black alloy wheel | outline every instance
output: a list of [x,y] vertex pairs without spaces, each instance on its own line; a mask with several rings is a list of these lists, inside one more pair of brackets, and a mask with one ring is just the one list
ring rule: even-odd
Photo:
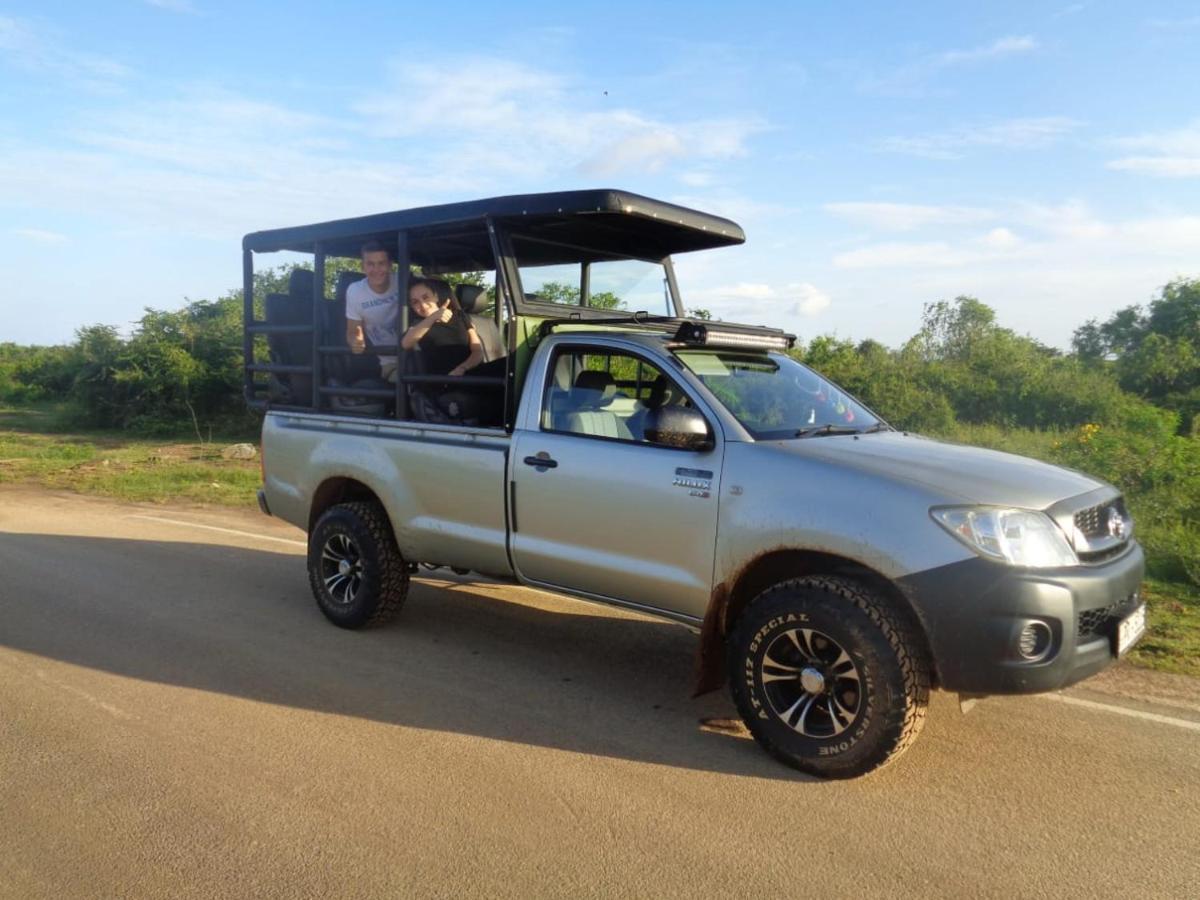
[[308,565],[310,585],[319,608],[329,620],[340,627],[351,628],[382,624],[395,616],[400,610],[407,595],[409,584],[408,568],[397,547],[388,517],[381,505],[375,502],[358,501],[334,505],[321,515],[309,536]]

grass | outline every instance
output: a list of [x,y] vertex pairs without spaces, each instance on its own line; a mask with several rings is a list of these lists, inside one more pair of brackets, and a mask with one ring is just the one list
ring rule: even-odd
[[1143,593],[1147,600],[1148,616],[1147,633],[1129,655],[1129,661],[1138,666],[1178,674],[1200,677],[1200,592],[1191,586],[1157,581],[1148,579],[1144,584]]
[[150,439],[109,432],[72,433],[66,430],[60,414],[53,408],[0,408],[0,484],[26,484],[107,496],[123,500],[162,503],[179,500],[238,507],[253,507],[260,478],[258,460],[226,460],[219,451],[230,441],[184,441],[182,435]]
[[[245,434],[201,443],[180,434],[171,439],[150,439],[110,432],[73,433],[56,408],[0,408],[0,484],[28,484],[106,496],[129,501],[158,502],[182,501],[237,507],[253,507],[260,477],[258,460],[224,460],[219,450],[229,443],[246,441]],[[1144,589],[1149,611],[1148,632],[1127,657],[1132,664],[1151,669],[1200,677],[1200,590],[1190,585],[1147,579]],[[1045,458],[1058,433],[959,425],[946,439]]]

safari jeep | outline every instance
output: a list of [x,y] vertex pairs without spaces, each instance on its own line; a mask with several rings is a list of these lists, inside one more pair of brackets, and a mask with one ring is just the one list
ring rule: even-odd
[[[891,761],[917,738],[933,688],[973,695],[1051,692],[1105,669],[1133,645],[1144,629],[1143,556],[1121,494],[1099,480],[1034,460],[902,434],[844,391],[788,354],[795,339],[776,329],[688,318],[671,256],[741,243],[744,232],[732,221],[625,192],[592,190],[494,198],[253,233],[244,238],[246,399],[264,413],[262,510],[308,530],[308,574],[318,606],[333,624],[347,629],[378,625],[396,616],[420,566],[442,566],[651,614],[698,629],[696,692],[728,685],[745,724],[762,747],[788,766],[831,778],[859,776]],[[503,375],[452,378],[428,373],[418,352],[388,345],[351,355],[345,341],[344,290],[358,275],[326,279],[330,261],[355,258],[368,240],[383,243],[399,270],[443,279]],[[254,263],[279,251],[306,255],[312,268],[297,270],[287,293],[254,297]],[[394,382],[352,374],[373,353],[400,359]],[[401,289],[399,335],[410,325]]]

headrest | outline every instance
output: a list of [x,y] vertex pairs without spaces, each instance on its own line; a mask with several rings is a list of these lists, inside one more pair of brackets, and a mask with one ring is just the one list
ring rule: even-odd
[[648,409],[657,409],[670,404],[676,400],[676,391],[670,380],[661,373],[652,384],[647,398],[644,404]]
[[313,295],[314,274],[312,270],[301,268],[294,268],[289,275],[289,286],[288,293],[295,298],[304,298],[311,299]]
[[[298,302],[299,298],[289,294],[280,294],[272,293],[266,295],[264,299],[264,313],[267,324],[276,325],[303,325],[311,323],[312,309],[311,300],[307,303]],[[277,338],[282,336],[272,335]]]
[[455,288],[455,293],[463,311],[472,314],[483,312],[488,303],[488,298],[484,287],[472,284],[457,284]]
[[360,272],[345,270],[338,273],[335,285],[335,301],[344,302],[346,293],[349,285],[364,279],[365,276]]
[[598,406],[606,405],[611,402],[616,393],[615,381],[611,373],[605,371],[589,370],[582,370],[576,377],[574,388],[574,392],[587,392],[594,393],[595,397],[578,397],[589,405]]

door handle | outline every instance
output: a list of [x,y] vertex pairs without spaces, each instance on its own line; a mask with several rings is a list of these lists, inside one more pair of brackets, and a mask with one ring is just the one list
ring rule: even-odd
[[556,460],[552,459],[544,450],[533,456],[527,456],[522,461],[527,465],[545,469],[550,468],[556,468],[558,464]]

